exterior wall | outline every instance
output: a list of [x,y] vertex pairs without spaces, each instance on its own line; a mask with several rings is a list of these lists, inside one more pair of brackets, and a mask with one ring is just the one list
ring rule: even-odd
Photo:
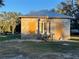
[[46,32],[49,36],[50,32],[49,27],[50,23],[48,19],[44,18],[46,19],[42,19],[41,17],[40,22],[40,34],[44,34]]
[[44,19],[40,18],[40,34],[44,34],[44,24],[46,20],[47,19]]
[[51,19],[51,24],[52,22],[51,27],[51,32],[53,36],[54,39],[57,40],[66,40],[70,38],[70,20],[68,19]]
[[21,38],[24,39],[31,39],[33,36],[30,35],[35,35],[37,33],[38,27],[38,26],[37,22],[38,24],[37,20],[38,22],[37,18],[21,18]]
[[[44,34],[45,32],[46,31],[48,35],[49,33],[53,39],[58,40],[62,40],[60,39],[65,40],[70,38],[70,20],[68,19],[52,19],[40,18],[39,25],[39,30],[40,34]],[[22,36],[20,37],[26,37],[26,35],[31,34],[29,35],[33,34],[37,34],[38,32],[38,18],[33,18],[35,17],[32,18],[28,17],[30,18],[26,17],[23,17],[25,18],[21,18],[21,32]],[[46,29],[45,28],[45,22],[46,24]],[[49,30],[49,26],[50,24],[50,28]]]
[[26,34],[31,34],[29,33],[33,34],[31,33],[37,33],[37,29],[38,27],[37,20],[38,22],[37,18],[21,18],[21,33]]

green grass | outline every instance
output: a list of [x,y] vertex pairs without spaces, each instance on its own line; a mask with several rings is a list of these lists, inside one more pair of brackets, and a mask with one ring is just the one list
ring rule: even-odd
[[[30,52],[32,51],[33,52],[39,51],[39,52],[45,52],[45,51],[54,51],[54,52],[56,51],[56,52],[70,52],[70,51],[78,51],[79,52],[79,42],[65,42],[64,41],[62,42],[62,41],[59,41],[59,42],[31,42],[31,41],[29,41],[27,42],[27,41],[25,41],[19,44],[22,44],[19,47],[16,45],[16,47],[15,48],[19,48],[25,51],[29,51]],[[21,36],[20,36],[20,34],[15,34],[15,35],[13,35],[11,34],[11,35],[2,35],[0,36],[0,41],[5,41],[6,40],[20,39]],[[70,45],[63,45],[65,43]],[[18,43],[17,43],[18,44]]]
[[[78,51],[79,53],[79,41],[78,43],[72,42],[39,42],[41,43],[33,42],[23,42],[24,46],[26,46],[27,44],[28,48],[23,48],[23,49],[32,51],[36,52],[34,51],[47,52],[47,51],[50,52],[48,51],[54,52],[52,51],[57,52],[65,52]],[[68,44],[70,45],[63,45],[64,43]]]
[[0,35],[0,41],[8,40],[19,39],[20,39],[21,35],[19,34],[13,34],[15,35],[11,34],[7,34],[9,35]]
[[[58,52],[63,53],[79,53],[79,42],[63,42],[65,41],[61,42],[38,42],[26,41],[20,42],[16,42],[12,41],[14,42],[2,42],[0,43],[1,45],[0,49],[0,53],[5,53],[3,54],[10,53],[18,53],[16,52],[27,54],[36,53],[40,54],[43,53],[47,53],[45,52],[50,53]],[[64,43],[68,44],[70,45],[63,45]]]

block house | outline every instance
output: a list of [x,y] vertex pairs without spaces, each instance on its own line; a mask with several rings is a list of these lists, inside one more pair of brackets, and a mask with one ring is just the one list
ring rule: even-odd
[[35,37],[35,38],[39,37],[36,35],[42,34],[40,35],[44,35],[44,33],[47,33],[45,34],[50,35],[51,38],[55,40],[62,40],[60,39],[65,40],[66,40],[70,38],[70,20],[72,17],[61,14],[55,13],[56,12],[46,11],[38,11],[36,12],[32,12],[28,14],[25,16],[20,16],[21,24],[21,38],[23,39],[27,39]]

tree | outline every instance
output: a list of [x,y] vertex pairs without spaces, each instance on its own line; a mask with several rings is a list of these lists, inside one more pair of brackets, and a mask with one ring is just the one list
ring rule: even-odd
[[60,13],[72,16],[71,12],[72,10],[72,4],[71,2],[70,4],[71,0],[67,0],[66,2],[61,2],[58,7],[58,11],[61,11],[58,13]]
[[16,26],[20,23],[18,17],[18,16],[22,15],[20,13],[12,12],[3,12],[0,16],[1,22],[0,20],[1,26],[0,28],[2,32],[12,32],[12,34],[14,34]]
[[4,1],[2,0],[0,0],[0,7],[3,6],[4,6]]
[[64,14],[70,16],[75,17],[75,19],[71,20],[71,30],[74,29],[75,29],[79,30],[79,0],[66,0],[66,2],[62,2],[60,3],[61,7],[59,6],[58,10],[63,11],[62,14]]
[[71,16],[75,16],[77,19],[79,12],[78,14],[79,10],[79,0],[66,0],[66,2],[62,2],[58,5],[62,5],[58,7],[58,10],[63,11],[62,14],[65,14]]

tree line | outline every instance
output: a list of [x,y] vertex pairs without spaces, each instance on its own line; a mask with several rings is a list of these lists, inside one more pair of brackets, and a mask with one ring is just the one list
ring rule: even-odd
[[20,19],[19,21],[18,16],[22,15],[20,13],[12,12],[2,12],[0,15],[0,33],[4,33],[11,32],[13,34],[14,34],[16,26],[20,23]]

